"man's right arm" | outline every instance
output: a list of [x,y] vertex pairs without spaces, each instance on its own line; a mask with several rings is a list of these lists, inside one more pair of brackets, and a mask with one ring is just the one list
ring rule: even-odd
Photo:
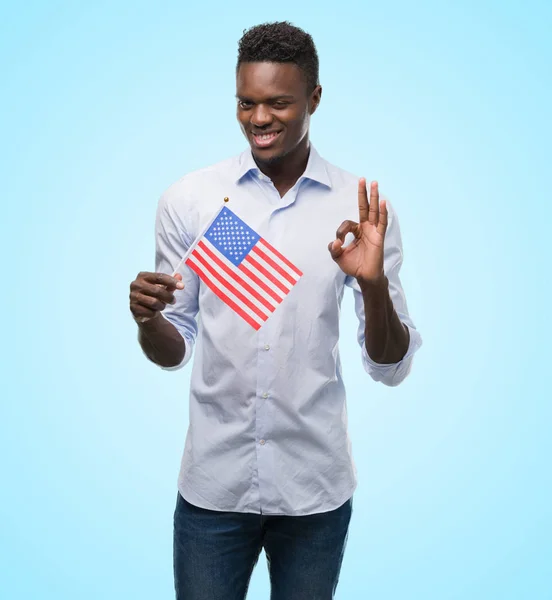
[[146,356],[155,363],[166,368],[177,366],[184,360],[186,349],[184,339],[174,325],[160,313],[167,305],[175,303],[174,291],[183,289],[182,276],[177,273],[174,278],[167,274],[157,273],[141,272],[131,284],[130,289],[130,309],[139,328],[139,342]]
[[180,334],[174,326],[160,314],[158,316],[144,323],[139,323],[139,342],[144,352],[149,359],[160,366],[165,367],[171,367],[178,366],[184,360],[185,352],[185,345],[184,340]]
[[194,233],[190,233],[187,224],[195,224],[195,212],[190,210],[191,202],[186,196],[183,184],[179,182],[167,190],[159,200],[156,216],[155,231],[155,272],[140,272],[130,286],[130,309],[139,328],[138,339],[143,351],[149,359],[164,369],[174,370],[183,367],[191,358],[198,329],[197,316],[199,309],[199,278],[195,272],[182,265],[182,260],[195,238]]

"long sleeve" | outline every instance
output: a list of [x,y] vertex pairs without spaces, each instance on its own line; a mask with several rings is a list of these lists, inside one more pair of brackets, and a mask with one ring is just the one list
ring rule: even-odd
[[[193,241],[186,229],[185,225],[178,216],[171,202],[170,189],[159,200],[156,218],[155,232],[156,252],[155,263],[156,271],[172,275]],[[183,279],[184,289],[175,291],[176,304],[167,306],[161,314],[166,319],[173,324],[182,336],[185,343],[185,353],[183,361],[179,365],[172,367],[162,367],[166,370],[175,370],[184,366],[191,358],[198,329],[196,318],[198,306],[199,278],[192,270],[184,266],[178,270]]]
[[366,371],[375,381],[379,381],[389,386],[397,386],[405,379],[411,369],[414,354],[422,344],[422,339],[409,315],[405,295],[400,280],[399,274],[403,259],[401,235],[398,220],[388,201],[389,220],[385,238],[384,253],[384,271],[389,283],[389,292],[395,309],[402,323],[408,327],[410,335],[409,347],[403,359],[397,363],[389,364],[380,364],[373,361],[367,353],[365,343],[365,319],[363,298],[358,283],[354,277],[347,277],[345,284],[353,289],[355,304],[355,310],[359,323],[357,337],[358,342],[361,347],[361,356],[363,365]]

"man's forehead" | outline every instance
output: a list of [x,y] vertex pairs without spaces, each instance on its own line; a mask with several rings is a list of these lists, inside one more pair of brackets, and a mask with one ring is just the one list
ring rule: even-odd
[[304,84],[301,70],[293,63],[255,62],[241,63],[237,73],[237,87],[253,87],[265,88],[268,86],[276,88],[281,88],[283,94],[288,93],[290,86],[296,87]]

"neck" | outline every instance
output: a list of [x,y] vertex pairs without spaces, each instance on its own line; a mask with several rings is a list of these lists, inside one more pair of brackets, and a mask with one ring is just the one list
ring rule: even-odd
[[307,165],[310,152],[310,146],[308,136],[306,136],[293,151],[280,158],[270,162],[260,162],[255,159],[256,164],[262,172],[269,177],[282,197],[294,185],[304,172]]

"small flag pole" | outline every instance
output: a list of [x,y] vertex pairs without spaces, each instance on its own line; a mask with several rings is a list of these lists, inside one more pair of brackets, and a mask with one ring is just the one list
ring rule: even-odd
[[176,267],[172,274],[173,278],[177,274],[189,256],[193,251],[200,240],[211,225],[216,219],[224,208],[229,199],[225,197],[224,202],[215,213],[203,229],[198,235]]

